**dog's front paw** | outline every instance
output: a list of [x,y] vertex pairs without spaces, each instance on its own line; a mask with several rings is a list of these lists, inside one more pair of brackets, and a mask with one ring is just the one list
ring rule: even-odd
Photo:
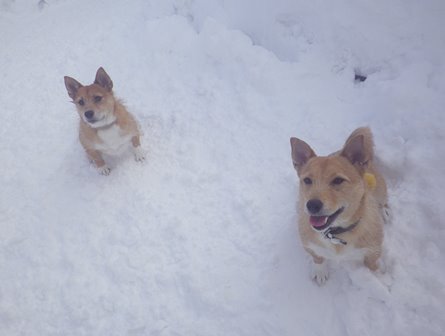
[[110,174],[111,170],[107,165],[103,165],[105,166],[97,167],[98,172],[102,175],[105,175],[106,176]]
[[133,148],[134,157],[137,162],[144,162],[145,160],[145,152],[140,146],[138,147]]
[[328,270],[327,263],[325,260],[323,263],[319,264],[313,263],[311,275],[312,279],[320,286],[324,285],[326,282],[328,278],[329,274]]

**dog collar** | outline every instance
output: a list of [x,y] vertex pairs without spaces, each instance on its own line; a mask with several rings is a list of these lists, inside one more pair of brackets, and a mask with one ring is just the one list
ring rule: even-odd
[[95,128],[98,130],[105,130],[112,127],[112,126],[116,124],[117,120],[115,120],[111,123],[100,127]]
[[331,243],[336,244],[347,245],[346,241],[337,237],[336,236],[341,234],[352,230],[358,225],[360,220],[358,220],[358,221],[345,228],[343,227],[330,227],[326,229],[323,233],[323,236],[331,241]]

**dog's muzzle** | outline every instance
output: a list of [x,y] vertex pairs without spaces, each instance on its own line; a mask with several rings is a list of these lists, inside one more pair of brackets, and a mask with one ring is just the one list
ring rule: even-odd
[[311,225],[314,229],[318,231],[322,231],[328,228],[343,211],[345,207],[342,207],[339,209],[331,215],[329,216],[316,216],[312,215],[309,220]]

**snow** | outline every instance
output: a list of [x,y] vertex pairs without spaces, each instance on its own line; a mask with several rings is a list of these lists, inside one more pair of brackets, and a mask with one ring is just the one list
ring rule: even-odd
[[[2,126],[0,130],[1,191],[0,196],[0,335],[445,335],[445,267],[445,239],[443,197],[445,74],[445,4],[441,1],[383,1],[219,0],[111,1],[63,0],[46,1],[0,0],[0,99]],[[352,130],[365,124],[372,128],[381,165],[388,182],[393,219],[385,228],[384,254],[380,271],[374,274],[363,266],[347,263],[330,266],[330,277],[321,288],[310,279],[311,264],[298,239],[296,227],[297,178],[291,163],[289,137],[294,135],[308,142],[321,155],[339,149]],[[101,65],[113,79],[115,92],[141,123],[146,163],[135,163],[132,153],[110,160],[111,175],[101,177],[89,163],[77,139],[78,117],[66,93],[62,76],[69,75],[88,85]],[[366,82],[354,83],[354,73],[368,75]]]

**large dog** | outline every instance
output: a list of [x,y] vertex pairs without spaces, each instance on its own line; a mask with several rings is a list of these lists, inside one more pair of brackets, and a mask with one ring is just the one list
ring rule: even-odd
[[388,214],[386,182],[376,169],[373,162],[374,155],[372,134],[369,128],[358,128],[348,138],[342,150],[327,156],[317,156],[308,144],[298,138],[290,138],[292,161],[300,179],[299,196],[299,232],[304,248],[313,257],[313,278],[319,284],[323,284],[328,278],[327,260],[361,260],[369,269],[375,271],[378,267],[377,262],[381,254],[383,238],[383,222]]

